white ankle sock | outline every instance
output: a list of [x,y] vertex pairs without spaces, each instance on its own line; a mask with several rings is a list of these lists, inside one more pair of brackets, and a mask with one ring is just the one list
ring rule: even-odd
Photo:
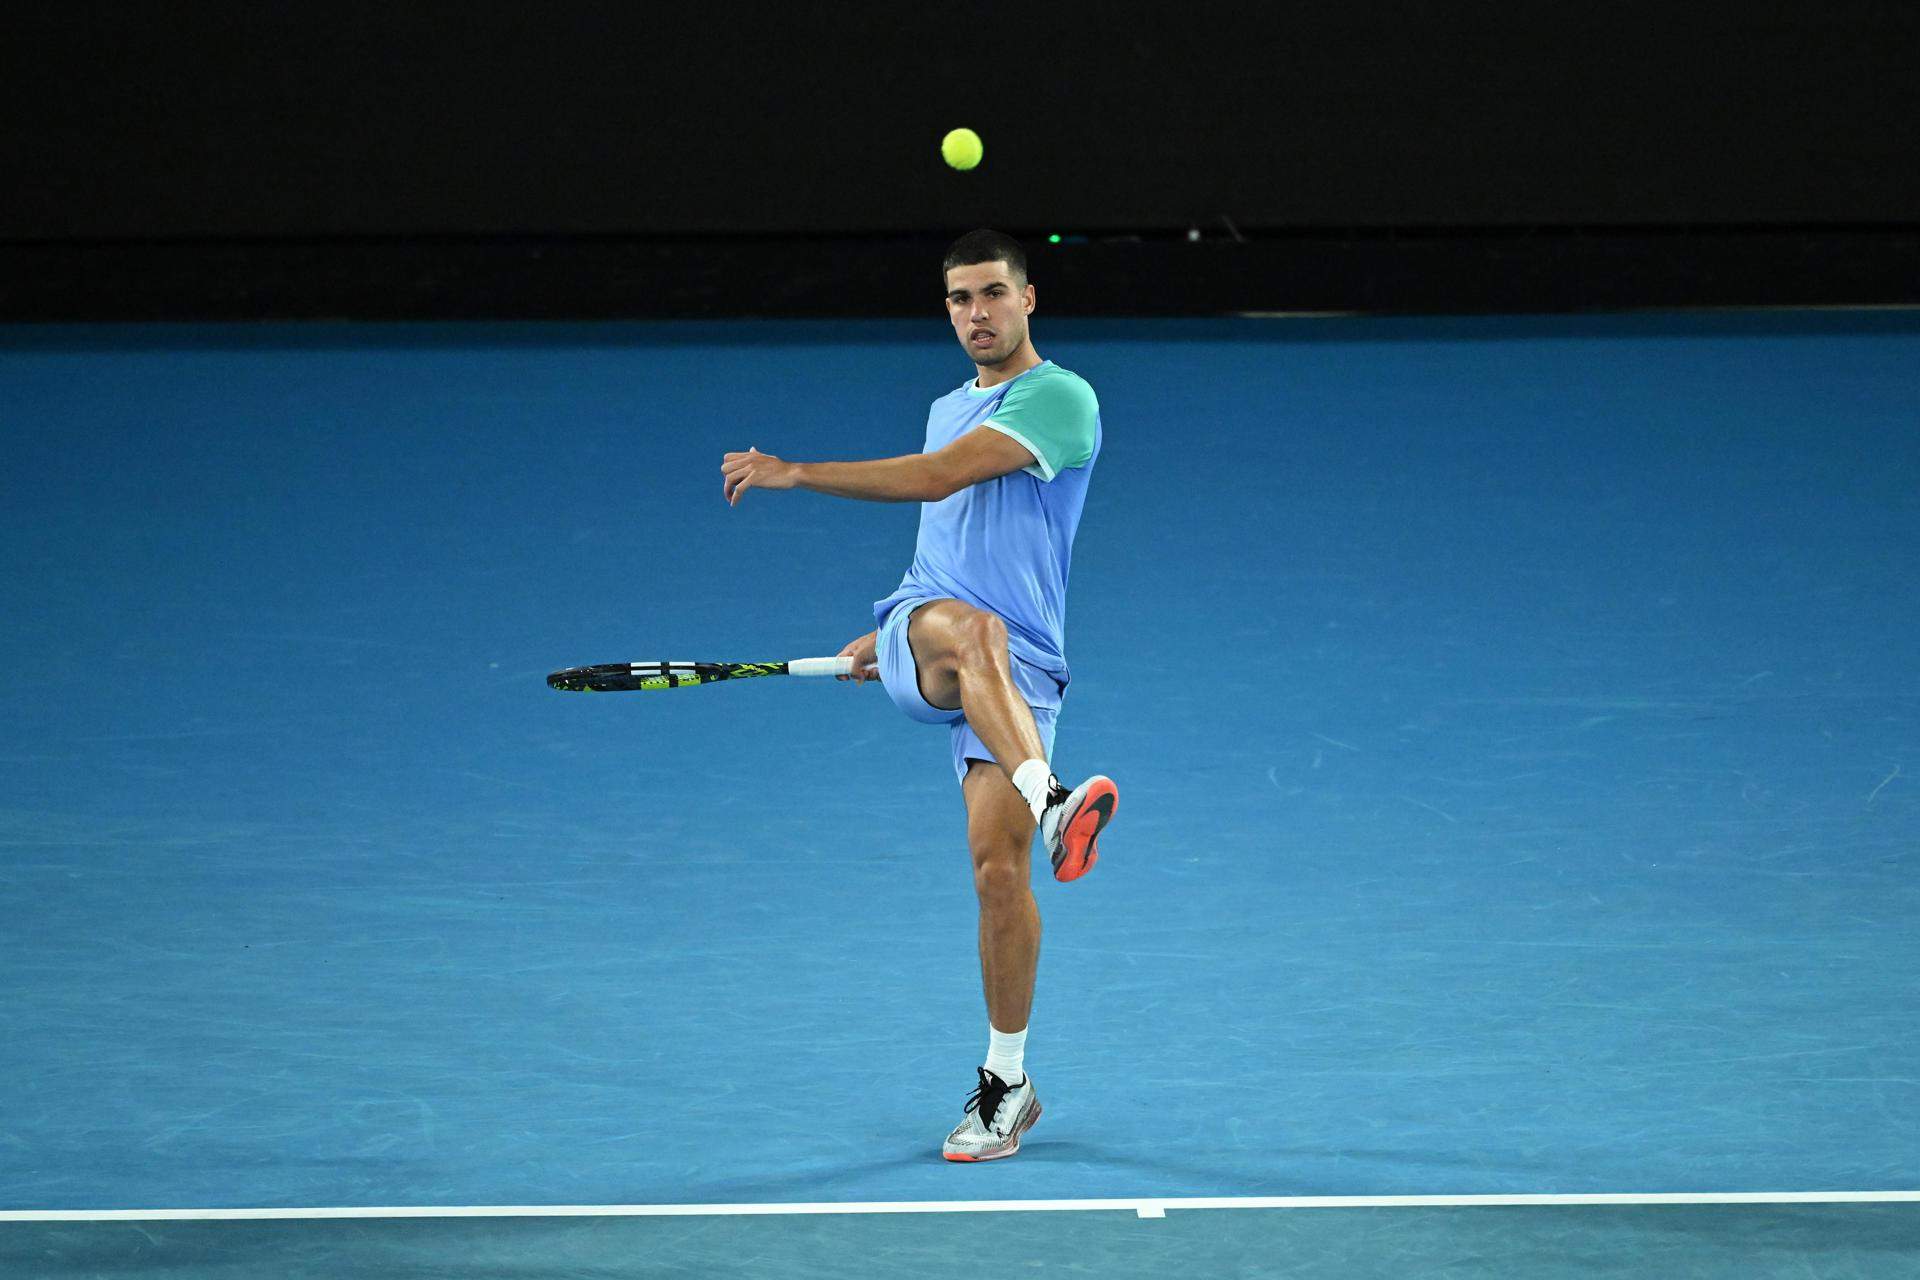
[[1012,774],[1012,782],[1028,803],[1037,823],[1044,810],[1052,785],[1055,781],[1045,760],[1035,758],[1022,763]]
[[1024,1046],[1028,1029],[1013,1033],[1005,1033],[993,1028],[990,1023],[990,1047],[984,1066],[1003,1081],[1016,1086],[1024,1080]]

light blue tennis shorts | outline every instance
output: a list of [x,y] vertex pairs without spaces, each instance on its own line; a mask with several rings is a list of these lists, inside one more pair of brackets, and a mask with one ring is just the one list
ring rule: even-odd
[[[880,678],[894,704],[909,717],[921,723],[950,725],[953,762],[957,778],[964,782],[970,758],[994,763],[995,759],[964,718],[962,710],[941,708],[929,704],[921,693],[918,672],[908,638],[909,616],[920,606],[932,602],[932,598],[907,599],[894,606],[878,631],[877,650]],[[1059,685],[1049,674],[1010,653],[1009,660],[1016,685],[1026,697],[1049,760],[1052,754],[1058,709],[1034,703],[1060,701]]]

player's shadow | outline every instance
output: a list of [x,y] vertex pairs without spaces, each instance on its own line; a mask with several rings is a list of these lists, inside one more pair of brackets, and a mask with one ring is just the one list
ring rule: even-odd
[[[1238,1164],[1222,1162],[1207,1166],[1070,1139],[1037,1139],[1029,1135],[1017,1156],[1005,1162],[1010,1171],[1081,1168],[1110,1188],[1120,1172],[1128,1187],[1077,1193],[1068,1198],[1094,1198],[1408,1194],[1431,1191],[1429,1184],[1409,1190],[1411,1172],[1434,1168],[1474,1171],[1499,1185],[1470,1188],[1495,1193],[1524,1182],[1531,1190],[1541,1178],[1569,1172],[1543,1162],[1490,1161],[1473,1155],[1332,1147],[1287,1147]],[[938,1146],[916,1144],[880,1158],[857,1162],[825,1162],[772,1176],[735,1178],[675,1188],[669,1200],[694,1203],[761,1203],[916,1198],[874,1194],[873,1185],[893,1174],[916,1174],[941,1163]],[[967,1187],[967,1198],[1002,1198],[1001,1191]],[[1005,1198],[1029,1198],[1034,1190],[1006,1188]]]
[[866,1185],[865,1179],[898,1171],[918,1169],[940,1160],[939,1148],[920,1147],[881,1159],[814,1167],[772,1177],[737,1178],[677,1188],[672,1199],[679,1203],[766,1203],[827,1201],[838,1199],[837,1189],[848,1183]]
[[[1530,1182],[1555,1168],[1542,1161],[1491,1160],[1469,1154],[1417,1153],[1404,1150],[1373,1150],[1345,1147],[1284,1146],[1237,1165],[1222,1164],[1209,1167],[1072,1140],[1028,1140],[1015,1158],[1024,1165],[1082,1166],[1092,1170],[1130,1169],[1150,1178],[1155,1187],[1148,1195],[1190,1196],[1404,1194],[1408,1170],[1438,1168],[1473,1171],[1494,1176],[1521,1175]],[[1366,1185],[1329,1186],[1324,1173],[1332,1161],[1357,1173],[1375,1172]],[[1390,1183],[1394,1190],[1375,1190]]]

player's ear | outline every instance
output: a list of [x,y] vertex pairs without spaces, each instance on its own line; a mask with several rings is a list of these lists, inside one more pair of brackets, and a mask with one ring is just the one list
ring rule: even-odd
[[1029,283],[1025,286],[1024,295],[1024,313],[1030,315],[1035,311],[1037,303],[1037,292],[1033,284]]

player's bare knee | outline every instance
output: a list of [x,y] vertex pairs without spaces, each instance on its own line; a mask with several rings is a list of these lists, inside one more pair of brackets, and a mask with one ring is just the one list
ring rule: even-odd
[[976,892],[982,904],[991,905],[1015,902],[1031,891],[1028,875],[1021,861],[1010,854],[997,854],[989,857],[977,857],[974,866]]
[[957,655],[962,667],[974,667],[997,664],[1004,661],[1007,650],[1007,627],[999,616],[989,611],[975,610],[958,629]]

